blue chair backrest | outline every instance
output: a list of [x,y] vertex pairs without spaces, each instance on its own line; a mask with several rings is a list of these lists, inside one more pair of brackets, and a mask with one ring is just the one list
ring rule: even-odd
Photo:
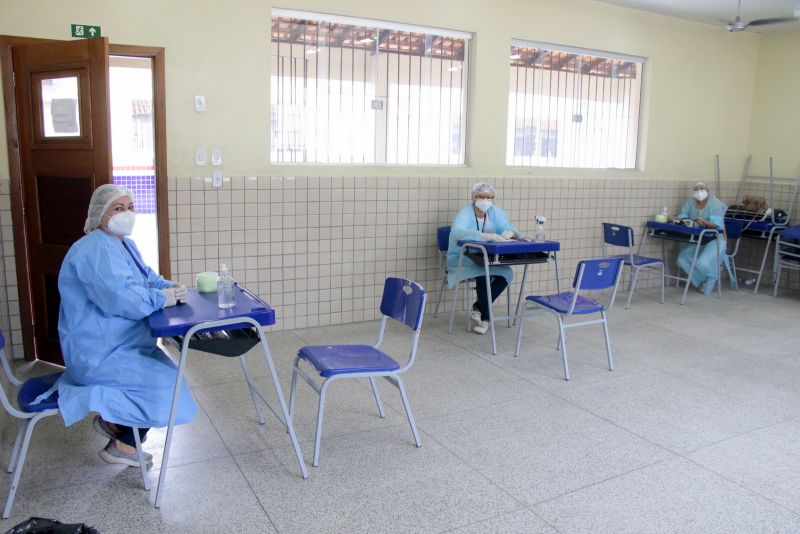
[[628,226],[609,223],[602,223],[603,229],[603,238],[605,243],[608,244],[621,247],[633,247],[634,245],[632,228]]
[[449,246],[449,239],[451,228],[450,226],[445,226],[437,228],[437,245],[439,251],[444,252],[448,250]]
[[[615,286],[620,268],[623,261],[621,258],[582,260],[578,264],[573,282],[573,288],[580,290],[588,290],[592,291],[605,289]],[[578,287],[578,282],[582,271],[582,276],[580,287]]]
[[725,229],[728,239],[739,239],[742,233],[747,222],[746,220],[730,219],[725,219]]
[[423,315],[426,293],[422,286],[415,282],[406,279],[390,277],[386,279],[380,307],[381,313],[402,323],[415,331],[420,328]]

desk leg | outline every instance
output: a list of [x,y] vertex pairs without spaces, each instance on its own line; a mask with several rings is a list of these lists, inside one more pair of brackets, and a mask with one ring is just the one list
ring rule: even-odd
[[[459,287],[460,273],[463,260],[463,246],[460,252],[459,259],[457,268],[456,273],[456,284],[453,289],[453,296],[450,316],[448,330],[448,334],[452,333],[453,326],[457,303],[458,291]],[[469,281],[465,281],[465,283],[469,284]],[[469,316],[468,319],[469,322]]]
[[297,461],[304,479],[308,478],[307,469],[298,443],[293,424],[293,417],[289,414],[285,400],[264,333],[262,328],[257,328],[265,358],[271,374],[272,379],[281,408],[284,421],[291,438]]
[[489,323],[491,331],[492,343],[492,351],[493,355],[497,355],[495,331],[495,323],[493,309],[493,304],[491,292],[491,278],[488,264],[488,260],[484,253],[485,282],[486,280],[486,295],[488,300],[489,318]]
[[158,484],[154,505],[155,508],[160,508],[161,500],[164,490],[170,450],[172,440],[177,409],[179,401],[183,375],[188,355],[188,348],[190,336],[186,335],[181,348],[181,353],[179,362],[168,425]]
[[553,253],[553,259],[556,276],[557,293],[561,293],[560,286],[560,274],[557,256],[557,252],[555,250]]
[[256,394],[255,387],[253,384],[249,370],[246,363],[244,355],[240,355],[239,358],[247,383],[248,387],[254,407],[258,417],[259,422],[261,425],[265,424],[265,420],[256,398]]
[[[722,234],[720,234],[717,238],[715,242],[716,253],[717,265],[718,276],[717,277],[717,282],[718,298],[720,299],[722,298],[721,291],[721,270],[722,266],[720,248],[721,248],[720,241]],[[726,245],[727,248],[727,242]]]
[[[763,274],[767,258],[774,234],[774,227],[770,231],[765,248],[757,278],[757,280],[754,289],[754,294],[757,294],[759,289]],[[773,268],[772,270],[773,274],[772,279],[775,280],[775,264],[773,261]]]
[[515,309],[514,320],[514,324],[516,324],[517,318],[519,314],[520,307],[523,301],[524,295],[524,290],[525,284],[528,268],[528,264],[525,264],[524,267],[520,290],[518,296],[517,303]]
[[[688,273],[685,287],[681,301],[681,305],[685,305],[685,300],[690,286],[693,273],[696,265],[696,261],[698,257],[700,249],[702,245],[702,239],[698,238],[689,273]],[[717,251],[720,249],[717,247]]]

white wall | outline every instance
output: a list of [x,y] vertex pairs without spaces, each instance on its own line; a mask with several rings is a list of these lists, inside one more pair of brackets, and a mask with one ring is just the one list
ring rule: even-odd
[[[725,175],[734,179],[747,150],[760,36],[751,33],[729,34],[716,28],[583,0],[453,0],[429,1],[293,0],[278,5],[267,1],[237,0],[223,4],[213,0],[144,0],[134,3],[111,0],[74,0],[65,4],[48,0],[2,0],[1,34],[68,39],[70,23],[97,24],[113,43],[166,47],[169,175],[199,174],[193,163],[194,147],[219,147],[225,149],[224,173],[231,175],[309,175],[309,167],[272,166],[269,162],[269,52],[271,7],[320,11],[474,32],[467,168],[412,168],[314,167],[313,174],[348,176],[381,175],[543,176],[543,171],[510,169],[504,165],[505,129],[510,39],[518,38],[647,56],[641,151],[644,171],[601,171],[597,175],[653,179],[710,176],[714,153],[722,154]],[[205,94],[209,111],[198,115],[192,106],[194,94]],[[7,174],[7,153],[0,152],[0,173]],[[564,169],[558,176],[587,176]]]

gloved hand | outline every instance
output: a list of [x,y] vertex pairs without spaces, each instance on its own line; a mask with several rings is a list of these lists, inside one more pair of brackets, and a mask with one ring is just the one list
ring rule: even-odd
[[515,232],[510,230],[505,230],[501,235],[504,239],[510,240],[514,239],[517,237]]
[[177,299],[176,294],[177,288],[170,287],[161,290],[164,294],[166,299],[163,307],[165,308],[177,305]]
[[508,241],[504,237],[498,234],[492,233],[481,233],[481,240],[491,242],[497,242]]
[[175,297],[178,302],[186,302],[186,298],[188,293],[188,288],[182,284],[178,283],[173,283],[169,288],[175,290]]

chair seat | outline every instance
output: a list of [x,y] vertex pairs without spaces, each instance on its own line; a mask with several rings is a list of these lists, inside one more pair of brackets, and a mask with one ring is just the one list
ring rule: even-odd
[[659,258],[655,258],[643,256],[636,254],[632,255],[633,263],[630,262],[631,256],[627,254],[612,256],[614,258],[619,258],[624,260],[624,264],[628,266],[639,266],[663,263],[663,261]]
[[[574,293],[570,291],[566,291],[558,294],[539,296],[529,296],[525,298],[558,313],[565,314],[568,312]],[[604,310],[603,304],[578,294],[574,310],[572,315],[578,315],[596,313]]]
[[393,372],[399,370],[400,366],[393,358],[369,345],[335,345],[331,346],[305,346],[298,351],[298,355],[314,367],[322,377],[326,378],[341,374],[368,372]]
[[56,381],[61,377],[62,373],[56,373],[54,374],[37,377],[26,380],[19,390],[17,398],[18,404],[21,410],[28,413],[44,411],[50,409],[58,409],[58,390],[54,391],[48,398],[35,405],[30,405],[40,394],[44,393],[51,388]]

